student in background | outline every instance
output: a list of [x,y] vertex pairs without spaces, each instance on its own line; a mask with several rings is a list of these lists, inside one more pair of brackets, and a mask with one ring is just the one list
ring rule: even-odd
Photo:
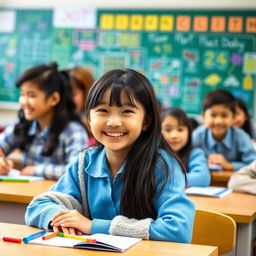
[[80,234],[109,233],[115,235],[121,235],[153,240],[161,240],[181,242],[190,242],[192,233],[195,210],[193,204],[186,196],[184,192],[185,184],[185,174],[170,148],[159,131],[161,127],[160,118],[160,110],[151,84],[145,76],[131,69],[124,70],[113,70],[106,73],[94,84],[89,93],[87,101],[87,117],[93,134],[99,143],[97,147],[91,147],[81,153],[79,158],[73,161],[67,171],[50,191],[35,198],[28,207],[25,216],[26,224],[46,229],[52,227],[54,231],[61,231],[72,234]]
[[198,127],[192,134],[192,141],[194,146],[203,148],[208,157],[208,164],[220,165],[224,170],[238,170],[242,167],[249,164],[251,162],[256,159],[256,153],[254,149],[249,135],[242,130],[233,127],[235,112],[235,98],[227,90],[214,90],[207,94],[203,102],[203,111],[202,115],[205,126]]
[[[0,135],[0,146],[6,155],[18,148],[22,150],[23,154],[21,175],[29,175],[42,176],[48,179],[58,179],[66,170],[67,164],[80,150],[86,146],[88,138],[86,131],[78,116],[75,111],[75,106],[72,98],[71,87],[65,77],[57,68],[57,63],[51,63],[48,65],[41,65],[35,66],[25,71],[17,80],[16,85],[20,90],[19,105],[20,103],[19,118],[17,124],[7,127]],[[10,160],[8,165],[0,158],[0,173],[7,176],[13,165]]]
[[86,121],[85,112],[86,99],[89,91],[94,82],[95,81],[93,76],[90,71],[85,68],[81,66],[77,66],[71,69],[67,69],[66,71],[70,80],[71,85],[72,87],[72,91],[73,99],[75,103],[76,107],[76,111],[80,116],[83,121]]
[[210,183],[210,174],[207,161],[205,154],[202,149],[198,148],[193,148],[191,144],[191,136],[193,128],[192,127],[191,121],[184,112],[184,111],[180,109],[175,107],[171,107],[163,111],[161,116],[162,120],[162,132],[166,140],[174,152],[176,152],[182,161],[187,171],[187,186],[208,186]]
[[237,98],[235,99],[236,111],[235,115],[234,124],[233,124],[236,128],[240,128],[244,130],[250,137],[254,142],[256,145],[256,127],[250,119],[250,116],[246,106],[243,100],[239,98]]
[[234,191],[237,192],[243,192],[247,193],[256,194],[256,160],[247,166],[245,166],[238,171],[232,174],[232,175],[229,181],[228,186],[230,188]]
[[66,71],[72,87],[72,93],[74,102],[76,106],[76,111],[86,126],[89,137],[89,139],[88,144],[91,145],[95,143],[95,140],[92,135],[89,128],[85,115],[85,111],[86,99],[89,91],[95,80],[91,72],[87,69],[81,66],[77,66],[71,69],[67,69]]

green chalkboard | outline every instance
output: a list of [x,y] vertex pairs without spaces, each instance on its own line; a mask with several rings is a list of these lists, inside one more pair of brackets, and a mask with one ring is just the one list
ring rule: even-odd
[[201,101],[209,91],[219,88],[223,88],[230,91],[234,95],[242,98],[246,103],[252,115],[255,104],[256,70],[256,11],[244,10],[240,11],[200,10],[117,10],[107,10],[99,9],[96,13],[96,28],[84,29],[78,29],[53,26],[54,10],[14,10],[16,14],[16,25],[14,31],[2,33],[0,29],[0,102],[18,102],[18,92],[14,87],[14,83],[18,75],[27,68],[37,64],[52,61],[57,61],[61,68],[83,65],[90,69],[96,77],[111,69],[129,67],[144,73],[153,83],[157,96],[164,106],[176,105],[182,108],[189,114],[199,114],[201,110]]

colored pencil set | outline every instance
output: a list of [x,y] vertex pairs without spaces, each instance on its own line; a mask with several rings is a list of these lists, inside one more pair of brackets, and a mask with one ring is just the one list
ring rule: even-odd
[[24,242],[22,243],[27,243],[32,240],[41,236],[45,235],[46,233],[46,231],[42,231],[38,232],[23,238],[24,239],[19,238],[5,237],[4,235],[3,239],[2,237],[3,241],[10,242],[19,243]]
[[83,237],[72,235],[65,234],[60,232],[55,232],[47,234],[46,235],[46,231],[41,231],[39,232],[38,232],[23,238],[24,239],[19,238],[5,237],[5,235],[2,239],[6,242],[21,243],[27,243],[32,240],[39,237],[42,237],[43,240],[47,240],[57,236],[60,237],[64,237],[79,240],[91,243],[95,243],[97,242],[96,239],[85,238]]

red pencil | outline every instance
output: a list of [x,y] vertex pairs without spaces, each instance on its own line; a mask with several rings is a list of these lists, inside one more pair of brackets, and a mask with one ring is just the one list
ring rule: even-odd
[[4,239],[2,240],[8,242],[21,243],[22,241],[22,239],[20,238],[16,238],[6,237],[1,238]]

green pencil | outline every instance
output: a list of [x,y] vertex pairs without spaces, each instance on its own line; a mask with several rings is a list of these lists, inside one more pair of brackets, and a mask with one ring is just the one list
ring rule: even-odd
[[20,178],[22,179],[18,178],[6,177],[2,177],[1,176],[0,181],[5,182],[29,182],[29,179],[23,178],[25,179]]

